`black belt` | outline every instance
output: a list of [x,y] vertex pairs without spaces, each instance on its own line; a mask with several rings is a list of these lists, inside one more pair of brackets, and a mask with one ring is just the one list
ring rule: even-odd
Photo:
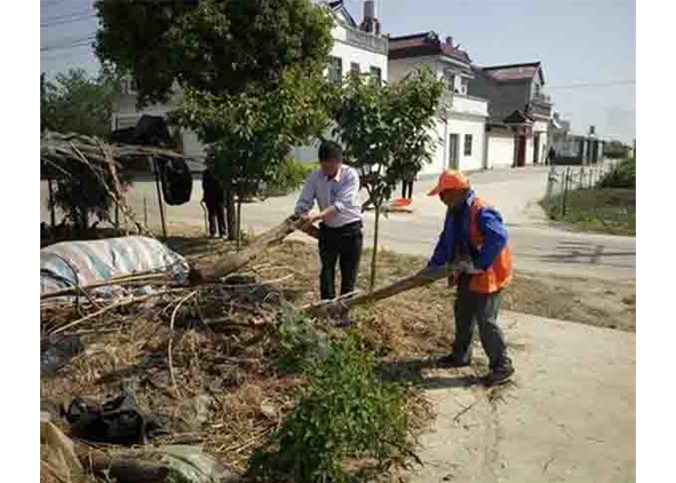
[[361,229],[363,225],[363,221],[358,220],[338,227],[331,227],[324,223],[320,223],[319,227],[321,229],[339,233],[353,231]]

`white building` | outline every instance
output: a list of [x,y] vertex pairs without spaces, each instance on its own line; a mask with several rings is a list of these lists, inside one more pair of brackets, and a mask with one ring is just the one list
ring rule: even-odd
[[442,42],[435,32],[427,32],[418,34],[389,38],[389,52],[388,56],[389,80],[396,81],[423,66],[427,66],[438,78],[446,80],[447,88],[442,97],[433,136],[436,141],[431,163],[424,165],[421,174],[437,174],[448,168],[459,169],[465,171],[486,169],[486,142],[485,127],[488,114],[488,103],[484,98],[468,96],[468,83],[474,76],[468,54],[454,45],[451,37]]
[[[380,82],[388,81],[388,39],[381,34],[380,25],[375,13],[375,1],[367,0],[364,4],[363,20],[359,25],[345,7],[342,1],[336,1],[327,3],[334,17],[334,26],[332,30],[333,44],[325,74],[328,78],[336,81],[341,79],[350,72],[361,74],[368,73]],[[293,154],[295,158],[301,161],[317,161],[318,140],[309,145],[295,148]],[[333,138],[330,129],[324,137]]]

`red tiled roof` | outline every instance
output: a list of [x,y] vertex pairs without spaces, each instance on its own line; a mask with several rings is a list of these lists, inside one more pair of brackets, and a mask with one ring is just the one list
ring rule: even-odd
[[396,37],[389,37],[388,43],[389,47],[389,52],[388,57],[393,59],[431,55],[444,55],[466,62],[472,62],[466,52],[439,40],[438,36],[433,32],[424,32],[422,33]]
[[497,81],[504,81],[528,79],[532,79],[539,72],[541,75],[541,64],[538,60],[538,62],[518,64],[485,67],[481,68],[488,76]]

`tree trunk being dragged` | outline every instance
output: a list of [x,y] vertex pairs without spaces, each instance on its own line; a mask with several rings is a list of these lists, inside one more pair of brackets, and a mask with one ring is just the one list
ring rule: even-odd
[[203,262],[197,262],[191,271],[191,284],[210,283],[217,282],[225,276],[236,271],[244,266],[260,255],[269,246],[280,242],[287,236],[297,229],[299,229],[314,236],[318,231],[316,227],[308,227],[304,224],[300,222],[297,216],[294,215],[287,218],[280,224],[256,237],[239,251],[225,254],[220,260],[207,264]]
[[331,301],[324,301],[304,306],[302,309],[316,316],[331,316],[331,317],[344,315],[351,308],[360,305],[376,302],[383,299],[388,298],[403,292],[428,285],[438,280],[450,277],[458,267],[452,263],[441,267],[432,269],[426,269],[413,275],[371,292],[341,299],[341,298]]

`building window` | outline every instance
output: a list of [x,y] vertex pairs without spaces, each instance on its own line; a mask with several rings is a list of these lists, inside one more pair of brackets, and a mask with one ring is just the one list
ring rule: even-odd
[[327,77],[329,81],[340,82],[342,79],[342,59],[338,57],[329,57]]
[[371,66],[370,69],[370,74],[371,78],[375,85],[380,87],[382,84],[382,72],[381,68],[373,66]]
[[471,156],[472,154],[472,135],[470,134],[466,134],[464,138],[464,155],[467,156]]
[[350,70],[351,74],[359,76],[360,74],[360,67],[359,63],[353,62],[351,62]]
[[452,92],[457,92],[457,91],[455,87],[455,75],[451,74],[446,74],[447,85],[449,90]]

